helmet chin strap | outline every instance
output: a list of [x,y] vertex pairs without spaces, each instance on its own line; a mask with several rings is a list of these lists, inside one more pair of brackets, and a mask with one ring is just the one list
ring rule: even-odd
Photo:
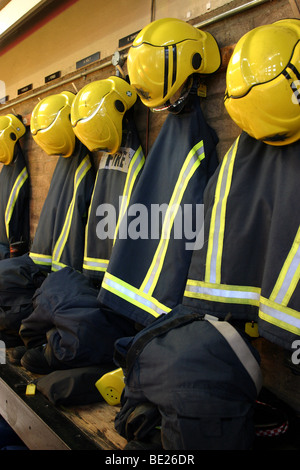
[[179,89],[172,97],[172,102],[169,100],[161,106],[155,108],[151,108],[151,111],[156,112],[160,112],[167,111],[173,114],[178,114],[182,111],[186,104],[190,95],[197,89],[197,81],[193,75],[190,75],[184,83]]

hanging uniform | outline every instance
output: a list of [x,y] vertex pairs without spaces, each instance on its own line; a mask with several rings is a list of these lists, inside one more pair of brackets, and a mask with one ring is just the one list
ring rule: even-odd
[[3,166],[0,175],[0,259],[9,258],[11,245],[18,242],[24,242],[23,250],[28,249],[29,237],[29,177],[27,168],[20,144],[17,142],[15,146],[13,163]]
[[[64,368],[86,366],[112,360],[114,343],[118,336],[134,332],[123,318],[114,323],[104,308],[100,308],[97,300],[98,290],[105,272],[119,226],[119,221],[125,212],[143,168],[145,160],[144,155],[131,113],[123,121],[123,137],[121,146],[115,154],[104,153],[99,163],[99,168],[90,206],[86,231],[86,243],[82,273],[70,268],[66,268],[50,275],[36,292],[33,299],[34,311],[22,321],[19,333],[25,345],[31,347],[47,343],[47,356],[51,364],[59,362],[63,364]],[[99,226],[106,228],[106,210],[113,210],[113,215],[116,215],[112,228],[112,237],[106,237],[107,233],[101,230]],[[103,213],[99,214],[98,209],[102,207]],[[64,285],[64,290],[59,288]]]
[[[147,157],[144,169],[135,191],[115,244],[111,259],[99,293],[99,301],[104,305],[138,323],[146,325],[162,314],[168,312],[183,299],[182,298],[192,251],[185,246],[192,241],[181,232],[181,237],[175,237],[175,217],[184,213],[183,208],[202,204],[203,190],[210,176],[217,166],[216,148],[217,138],[213,130],[206,124],[200,106],[198,97],[193,95],[191,107],[179,114],[169,114],[152,148]],[[150,220],[151,211],[163,206],[166,210],[162,229],[157,223]],[[136,216],[140,212],[143,221]]]
[[[119,220],[124,214],[126,210],[133,191],[137,182],[144,164],[145,158],[135,126],[132,115],[128,113],[128,117],[123,119],[123,141],[121,146],[117,152],[113,154],[104,151],[100,161],[91,203],[90,205],[86,230],[83,268],[82,271],[95,285],[100,285],[108,265],[115,240],[116,233],[119,227]],[[111,214],[110,226],[106,227],[106,209],[113,212]]]
[[218,170],[212,178],[205,193],[205,246],[201,251],[193,253],[184,296],[183,304],[196,311],[215,315],[223,320],[229,312],[236,321],[258,321],[260,335],[287,349],[291,348],[293,340],[300,337],[300,293],[299,282],[300,268],[299,259],[300,223],[297,193],[299,188],[298,177],[300,170],[300,162],[299,158],[300,142],[278,147],[265,144],[252,138],[243,131],[224,158]]
[[37,229],[30,252],[30,258],[45,272],[55,271],[69,265],[75,269],[82,269],[84,243],[84,235],[88,209],[94,185],[95,177],[89,154],[86,148],[81,142],[77,141],[77,145],[72,156],[68,158],[60,157],[55,168],[48,193],[40,217]]
[[95,178],[93,169],[87,149],[78,141],[73,155],[68,158],[60,157],[55,168],[46,200],[43,207],[30,253],[13,259],[2,260],[0,267],[0,304],[2,311],[0,318],[0,330],[5,331],[13,337],[17,337],[20,326],[22,320],[30,315],[33,311],[32,298],[34,293],[44,280],[46,273],[68,265],[76,269],[82,270],[85,226]]

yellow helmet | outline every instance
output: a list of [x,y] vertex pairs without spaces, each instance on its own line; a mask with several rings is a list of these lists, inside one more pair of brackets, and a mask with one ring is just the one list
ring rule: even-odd
[[70,118],[71,109],[71,105],[75,97],[73,93],[65,91],[58,94],[49,96],[40,101],[35,107],[32,113],[30,127],[33,138],[38,145],[49,155],[59,155],[65,157],[70,157],[74,151],[75,145],[75,135],[72,129]]
[[0,116],[0,162],[6,165],[8,165],[12,162],[14,154],[14,150],[16,142],[26,133],[26,129],[23,123],[13,114],[9,114],[4,116]]
[[128,53],[127,64],[128,73],[131,85],[135,88],[142,101],[147,107],[156,108],[165,104],[181,87],[193,73],[208,74],[215,72],[220,67],[221,59],[218,44],[210,33],[204,32],[181,20],[172,18],[165,18],[154,21],[141,30],[134,40]]
[[300,19],[287,19],[278,21],[272,24],[258,27],[248,32],[239,40],[229,61],[226,78],[225,106],[233,121],[242,129],[256,139],[272,145],[286,145],[296,141],[300,138]]
[[125,112],[133,106],[137,98],[137,96],[130,84],[120,77],[114,76],[109,77],[109,78],[92,82],[88,84],[79,91],[72,105],[71,114],[71,121],[75,135],[79,138],[90,151],[105,150],[111,153],[115,153],[119,149],[122,139],[122,122]]

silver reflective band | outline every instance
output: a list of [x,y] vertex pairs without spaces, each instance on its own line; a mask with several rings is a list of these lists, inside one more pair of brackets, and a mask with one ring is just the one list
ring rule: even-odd
[[52,253],[53,263],[59,263],[69,235],[74,210],[77,191],[80,184],[82,180],[91,167],[91,163],[88,154],[82,161],[76,171],[74,179],[74,183],[73,196],[68,208],[68,210],[61,233],[56,243]]
[[239,140],[239,136],[229,150],[224,158],[219,177],[216,192],[216,198],[213,209],[212,222],[210,227],[209,242],[207,253],[207,264],[205,280],[212,283],[218,283],[220,280],[220,268],[219,264],[223,248],[223,236],[225,220],[224,212],[226,209],[228,195],[231,183],[232,172]]
[[158,282],[158,278],[162,270],[170,239],[170,235],[174,222],[177,213],[189,182],[191,178],[205,157],[203,139],[196,144],[188,154],[179,175],[166,212],[160,237],[160,241],[157,248],[146,276],[141,286],[141,290],[152,295]]
[[239,334],[231,324],[227,322],[223,321],[216,321],[207,319],[208,322],[216,328],[219,332],[226,340],[234,352],[245,368],[252,379],[255,385],[258,394],[262,386],[262,375],[261,370],[256,360],[249,349],[247,345]]
[[300,277],[300,245],[299,247],[300,239],[300,227],[299,227],[291,249],[285,261],[274,288],[270,297],[270,300],[283,305],[287,305],[299,281]]
[[244,301],[253,301],[254,304],[258,304],[260,297],[260,289],[253,288],[253,291],[249,290],[244,290],[240,289],[234,290],[232,285],[232,289],[226,289],[214,287],[204,286],[194,284],[190,284],[191,280],[188,280],[185,290],[185,296],[189,296],[189,293],[198,295],[199,296],[204,296],[215,297],[214,301],[218,301],[218,298],[225,298],[229,300],[232,299],[241,301],[241,303]]
[[85,258],[84,261],[83,268],[85,269],[89,269],[94,270],[92,269],[101,270],[106,270],[109,262],[109,260],[92,260],[88,258]]
[[26,167],[25,167],[18,176],[14,184],[10,194],[7,206],[5,212],[5,218],[6,234],[8,239],[10,238],[9,229],[9,225],[15,205],[20,191],[23,185],[27,179],[28,177],[28,173]]
[[259,314],[260,318],[264,319],[264,320],[274,324],[277,326],[283,326],[284,323],[284,329],[295,333],[299,335],[300,327],[300,318],[295,316],[295,314],[299,315],[299,313],[294,310],[286,308],[292,313],[290,315],[282,310],[279,309],[283,307],[279,304],[277,308],[260,302]]
[[65,264],[53,261],[52,264],[52,268],[51,266],[52,271],[57,271],[62,269],[68,266],[66,265]]
[[[129,165],[129,168],[122,196],[122,203],[119,214],[117,225],[114,237],[114,244],[119,231],[121,222],[123,217],[127,210],[130,200],[135,182],[139,174],[143,167],[145,160],[144,154],[141,146],[141,144],[131,158],[131,161]],[[132,151],[131,149],[130,155]]]
[[104,277],[103,284],[104,288],[114,293],[124,299],[156,316],[163,314],[169,313],[170,309],[164,306],[158,302],[153,301],[141,292],[131,286],[131,288],[127,288],[122,282],[117,282],[117,280],[112,278],[110,274],[106,272],[106,276]]
[[51,255],[44,255],[33,253],[29,253],[30,258],[32,259],[35,264],[51,266],[52,262],[52,258]]

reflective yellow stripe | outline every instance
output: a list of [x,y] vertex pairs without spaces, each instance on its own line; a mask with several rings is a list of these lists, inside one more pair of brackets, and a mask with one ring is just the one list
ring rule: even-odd
[[187,156],[185,161],[182,167],[171,197],[165,216],[162,229],[160,240],[151,264],[140,289],[151,296],[157,284],[164,262],[169,243],[171,230],[183,196],[187,186],[191,178],[205,157],[203,141],[200,141],[193,147]]
[[264,320],[280,328],[300,336],[300,313],[297,311],[288,307],[277,304],[277,303],[262,297],[261,300],[259,312],[259,317]]
[[157,317],[163,314],[169,313],[172,310],[167,307],[149,295],[146,294],[140,290],[121,280],[107,272],[106,273],[102,285],[102,287],[116,295],[141,309],[146,311],[155,317]]
[[287,306],[300,280],[300,227],[299,227],[291,249],[284,263],[269,300],[261,296],[261,289],[256,287],[242,286],[236,286],[221,284],[221,265],[223,249],[227,200],[232,180],[233,168],[239,140],[239,137],[224,158],[218,178],[215,194],[215,200],[212,212],[206,260],[205,282],[188,279],[184,296],[192,298],[224,303],[241,304],[247,304],[259,307],[259,317],[267,322],[292,333],[300,335],[300,312]]
[[286,259],[278,278],[270,297],[270,300],[285,306],[287,305],[299,281],[300,277],[300,246],[299,248],[300,240],[300,227],[299,227],[294,241],[291,249]]
[[52,261],[54,262],[52,262],[52,266],[51,270],[53,271],[57,271],[63,268],[67,267],[67,265],[63,263],[59,262]]
[[300,227],[299,227],[291,249],[284,263],[273,290],[269,299],[262,298],[259,313],[259,317],[264,320],[280,328],[295,334],[300,335],[300,312],[288,307],[287,306],[299,282],[300,276]]
[[107,268],[109,262],[110,261],[106,259],[102,259],[86,257],[84,258],[83,269],[87,270],[98,271],[105,271]]
[[156,317],[171,311],[171,309],[156,300],[152,295],[156,285],[163,266],[164,260],[168,246],[173,223],[184,193],[192,176],[205,156],[203,142],[201,140],[188,154],[182,167],[171,197],[169,205],[165,215],[160,241],[147,274],[140,288],[136,288],[125,282],[106,272],[102,285],[102,287],[119,297]]
[[[122,198],[122,202],[119,214],[114,237],[114,244],[118,232],[120,221],[127,209],[131,196],[135,181],[144,164],[145,158],[141,146],[139,146],[132,158],[130,162],[128,171],[124,187]],[[85,237],[85,241],[84,258],[83,269],[90,270],[101,271],[105,271],[108,264],[108,260],[106,260],[88,257],[87,251],[88,249],[88,237],[89,223],[87,223]],[[93,193],[92,200],[93,200],[99,173],[98,171]],[[92,203],[89,208],[88,221],[90,217]]]
[[240,304],[247,304],[255,306],[259,306],[261,288],[254,287],[233,285],[215,284],[188,279],[185,291],[183,296],[187,297],[225,303]]
[[300,335],[300,313],[295,310],[277,303],[260,295],[260,288],[244,286],[220,285],[213,284],[209,285],[203,282],[188,280],[184,296],[192,298],[224,303],[239,304],[243,305],[247,304],[259,307],[259,317],[266,321],[290,332]]
[[223,159],[218,178],[215,195],[215,200],[212,212],[206,261],[205,282],[220,284],[221,280],[221,268],[223,248],[225,225],[226,209],[227,201],[232,179],[232,175],[239,139],[238,137]]
[[114,239],[115,244],[116,237],[119,230],[120,221],[121,221],[127,209],[132,193],[133,187],[139,173],[144,165],[145,159],[141,146],[140,145],[131,160],[128,171],[125,184],[124,189],[122,196],[122,202],[118,219],[115,232]]
[[59,263],[63,251],[69,235],[75,205],[76,195],[77,191],[82,180],[91,167],[91,163],[88,154],[82,161],[75,173],[74,180],[74,187],[72,200],[69,206],[66,218],[64,223],[63,228],[54,248],[53,253],[53,263]]
[[28,254],[35,264],[51,266],[52,262],[52,258],[51,255],[44,255],[30,252],[32,253]]
[[15,205],[20,191],[23,185],[27,179],[28,177],[28,173],[26,168],[25,166],[18,176],[14,184],[9,197],[5,213],[5,218],[6,234],[8,239],[8,241],[10,236],[9,231],[9,225]]
[[99,176],[99,172],[97,172],[97,173],[93,190],[91,200],[88,211],[88,217],[86,226],[85,231],[85,239],[84,254],[84,258],[87,257],[87,250],[88,246],[87,239],[88,241],[89,224],[90,216],[91,212],[92,204],[94,197],[96,187],[98,178]]

